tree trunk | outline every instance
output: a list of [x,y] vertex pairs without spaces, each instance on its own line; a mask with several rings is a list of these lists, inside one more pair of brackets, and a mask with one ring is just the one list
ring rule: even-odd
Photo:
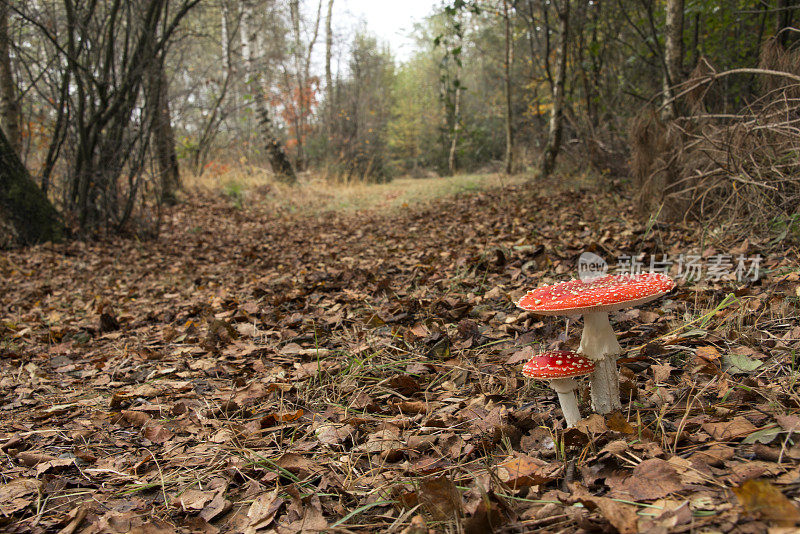
[[294,122],[295,136],[297,142],[295,163],[298,169],[302,171],[304,160],[303,137],[305,110],[305,82],[303,74],[302,63],[303,49],[301,40],[300,25],[300,15],[299,0],[291,0],[289,3],[294,37],[293,48],[293,52],[296,75],[296,86],[297,96],[295,104],[296,108],[296,114]]
[[503,0],[503,11],[505,30],[505,41],[504,72],[506,107],[505,127],[506,139],[505,168],[506,174],[511,174],[513,165],[513,142],[512,119],[512,96],[511,67],[513,50],[512,45],[511,27],[508,0]]
[[56,211],[43,192],[30,177],[11,144],[0,129],[0,249],[20,244],[27,245],[45,241],[58,241],[64,236],[64,228]]
[[570,0],[562,0],[560,8],[558,8],[559,27],[559,39],[556,51],[556,68],[553,80],[551,97],[552,103],[549,121],[547,142],[540,163],[541,177],[547,177],[552,173],[562,141],[564,93],[565,84],[569,23]]
[[17,89],[14,79],[10,55],[10,39],[8,33],[8,23],[9,7],[5,0],[0,0],[0,122],[14,151],[19,155],[21,148],[21,112]]
[[789,44],[792,31],[784,31],[784,30],[792,27],[793,15],[793,7],[797,4],[796,0],[777,0],[775,5],[776,9],[776,26],[775,30],[778,41],[786,48]]
[[333,101],[333,86],[331,65],[333,37],[332,30],[332,16],[334,0],[329,0],[327,8],[326,25],[326,41],[325,64],[326,96],[327,117],[326,118],[326,130],[329,137],[331,136],[334,110]]
[[155,106],[151,110],[153,120],[152,127],[152,135],[153,149],[159,169],[162,201],[168,204],[176,203],[176,194],[180,186],[180,179],[178,162],[175,147],[175,140],[171,120],[168,97],[168,84],[164,68],[163,56],[153,61],[149,71],[149,95],[151,99],[150,105]]
[[682,77],[681,73],[683,60],[683,18],[684,0],[667,0],[666,7],[665,42],[665,52],[664,56],[665,68],[663,83],[664,108],[663,119],[670,119],[676,117],[676,106],[673,99],[674,95],[673,86],[679,83]]
[[245,64],[245,68],[253,91],[258,122],[265,142],[265,146],[272,169],[279,180],[292,184],[296,183],[297,179],[294,169],[284,149],[283,145],[274,132],[272,118],[256,61],[256,57],[261,57],[261,50],[254,50],[254,46],[258,46],[258,41],[252,38],[252,28],[253,9],[249,2],[243,0],[242,5],[243,14],[240,25],[242,45],[242,52]]
[[456,157],[457,147],[460,131],[460,109],[461,89],[460,84],[456,84],[455,90],[453,112],[453,122],[451,142],[448,157],[448,170],[450,175],[454,175],[456,168]]

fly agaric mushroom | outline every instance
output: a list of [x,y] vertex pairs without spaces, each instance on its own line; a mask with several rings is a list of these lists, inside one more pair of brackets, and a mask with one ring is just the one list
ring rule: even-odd
[[517,304],[520,308],[542,315],[573,315],[582,314],[584,318],[584,328],[578,352],[595,362],[596,368],[591,377],[591,394],[593,407],[598,414],[606,414],[621,408],[616,360],[622,350],[609,321],[608,312],[639,305],[655,299],[671,291],[676,284],[669,276],[659,273],[646,273],[637,275],[609,275],[584,281],[574,280],[539,288],[526,294]]
[[522,372],[525,377],[549,380],[551,388],[557,392],[562,410],[568,427],[572,427],[581,418],[574,391],[579,386],[572,377],[591,374],[596,365],[590,360],[573,351],[550,351],[535,356],[524,365]]

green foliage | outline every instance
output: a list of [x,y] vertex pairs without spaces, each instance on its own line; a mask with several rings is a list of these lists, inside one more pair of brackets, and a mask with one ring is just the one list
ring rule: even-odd
[[234,208],[239,209],[243,208],[245,197],[245,187],[240,183],[234,180],[226,182],[223,186],[223,193],[231,202]]
[[442,166],[441,151],[438,147],[440,139],[440,128],[444,115],[436,91],[438,67],[432,56],[425,54],[419,54],[400,67],[395,77],[392,91],[395,98],[390,121],[387,127],[387,145],[390,151],[393,168],[402,173],[411,173],[420,168],[436,168]]
[[775,236],[772,241],[772,245],[787,240],[796,242],[800,242],[800,211],[789,216],[782,215],[773,218],[770,225],[770,229]]

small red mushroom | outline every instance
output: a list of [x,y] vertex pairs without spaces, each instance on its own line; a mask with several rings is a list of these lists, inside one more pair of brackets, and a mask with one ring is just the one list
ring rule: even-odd
[[609,275],[584,281],[573,280],[539,288],[526,294],[517,304],[521,308],[542,315],[565,315],[582,314],[584,318],[584,328],[578,352],[595,362],[597,367],[591,378],[592,404],[597,413],[605,414],[621,408],[618,377],[616,367],[616,358],[622,351],[608,319],[608,312],[639,305],[655,299],[671,291],[676,283],[667,275],[659,273],[645,273],[637,275]]
[[581,418],[574,391],[579,386],[573,377],[587,375],[593,372],[595,365],[591,360],[573,351],[550,351],[535,356],[524,365],[522,372],[525,377],[549,380],[551,386],[558,394],[560,405],[566,421],[567,427],[572,427]]

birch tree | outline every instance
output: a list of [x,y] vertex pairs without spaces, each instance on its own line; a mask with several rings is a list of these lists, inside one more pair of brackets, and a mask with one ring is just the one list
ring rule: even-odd
[[512,114],[512,90],[511,67],[513,56],[513,39],[508,0],[503,0],[504,40],[504,70],[505,102],[506,106],[505,113],[505,128],[506,140],[505,163],[505,170],[506,174],[511,174],[513,166],[513,137]]
[[560,149],[563,131],[563,113],[565,84],[567,67],[570,0],[561,0],[556,6],[558,17],[558,44],[555,52],[556,60],[556,66],[551,89],[551,107],[549,120],[547,141],[540,162],[541,175],[545,177],[550,175],[554,168],[556,159]]
[[241,0],[242,15],[240,25],[240,34],[243,58],[248,80],[247,82],[254,96],[254,102],[262,137],[263,135],[266,151],[273,171],[279,180],[289,183],[296,183],[297,179],[294,168],[286,154],[283,144],[275,133],[272,115],[267,98],[267,92],[263,84],[257,60],[263,57],[262,42],[256,38],[257,29],[254,22],[254,6],[250,0]]
[[674,118],[676,114],[673,86],[681,81],[681,76],[683,53],[683,40],[684,0],[667,0],[666,5],[665,41],[663,88],[664,107],[663,118],[668,119]]

